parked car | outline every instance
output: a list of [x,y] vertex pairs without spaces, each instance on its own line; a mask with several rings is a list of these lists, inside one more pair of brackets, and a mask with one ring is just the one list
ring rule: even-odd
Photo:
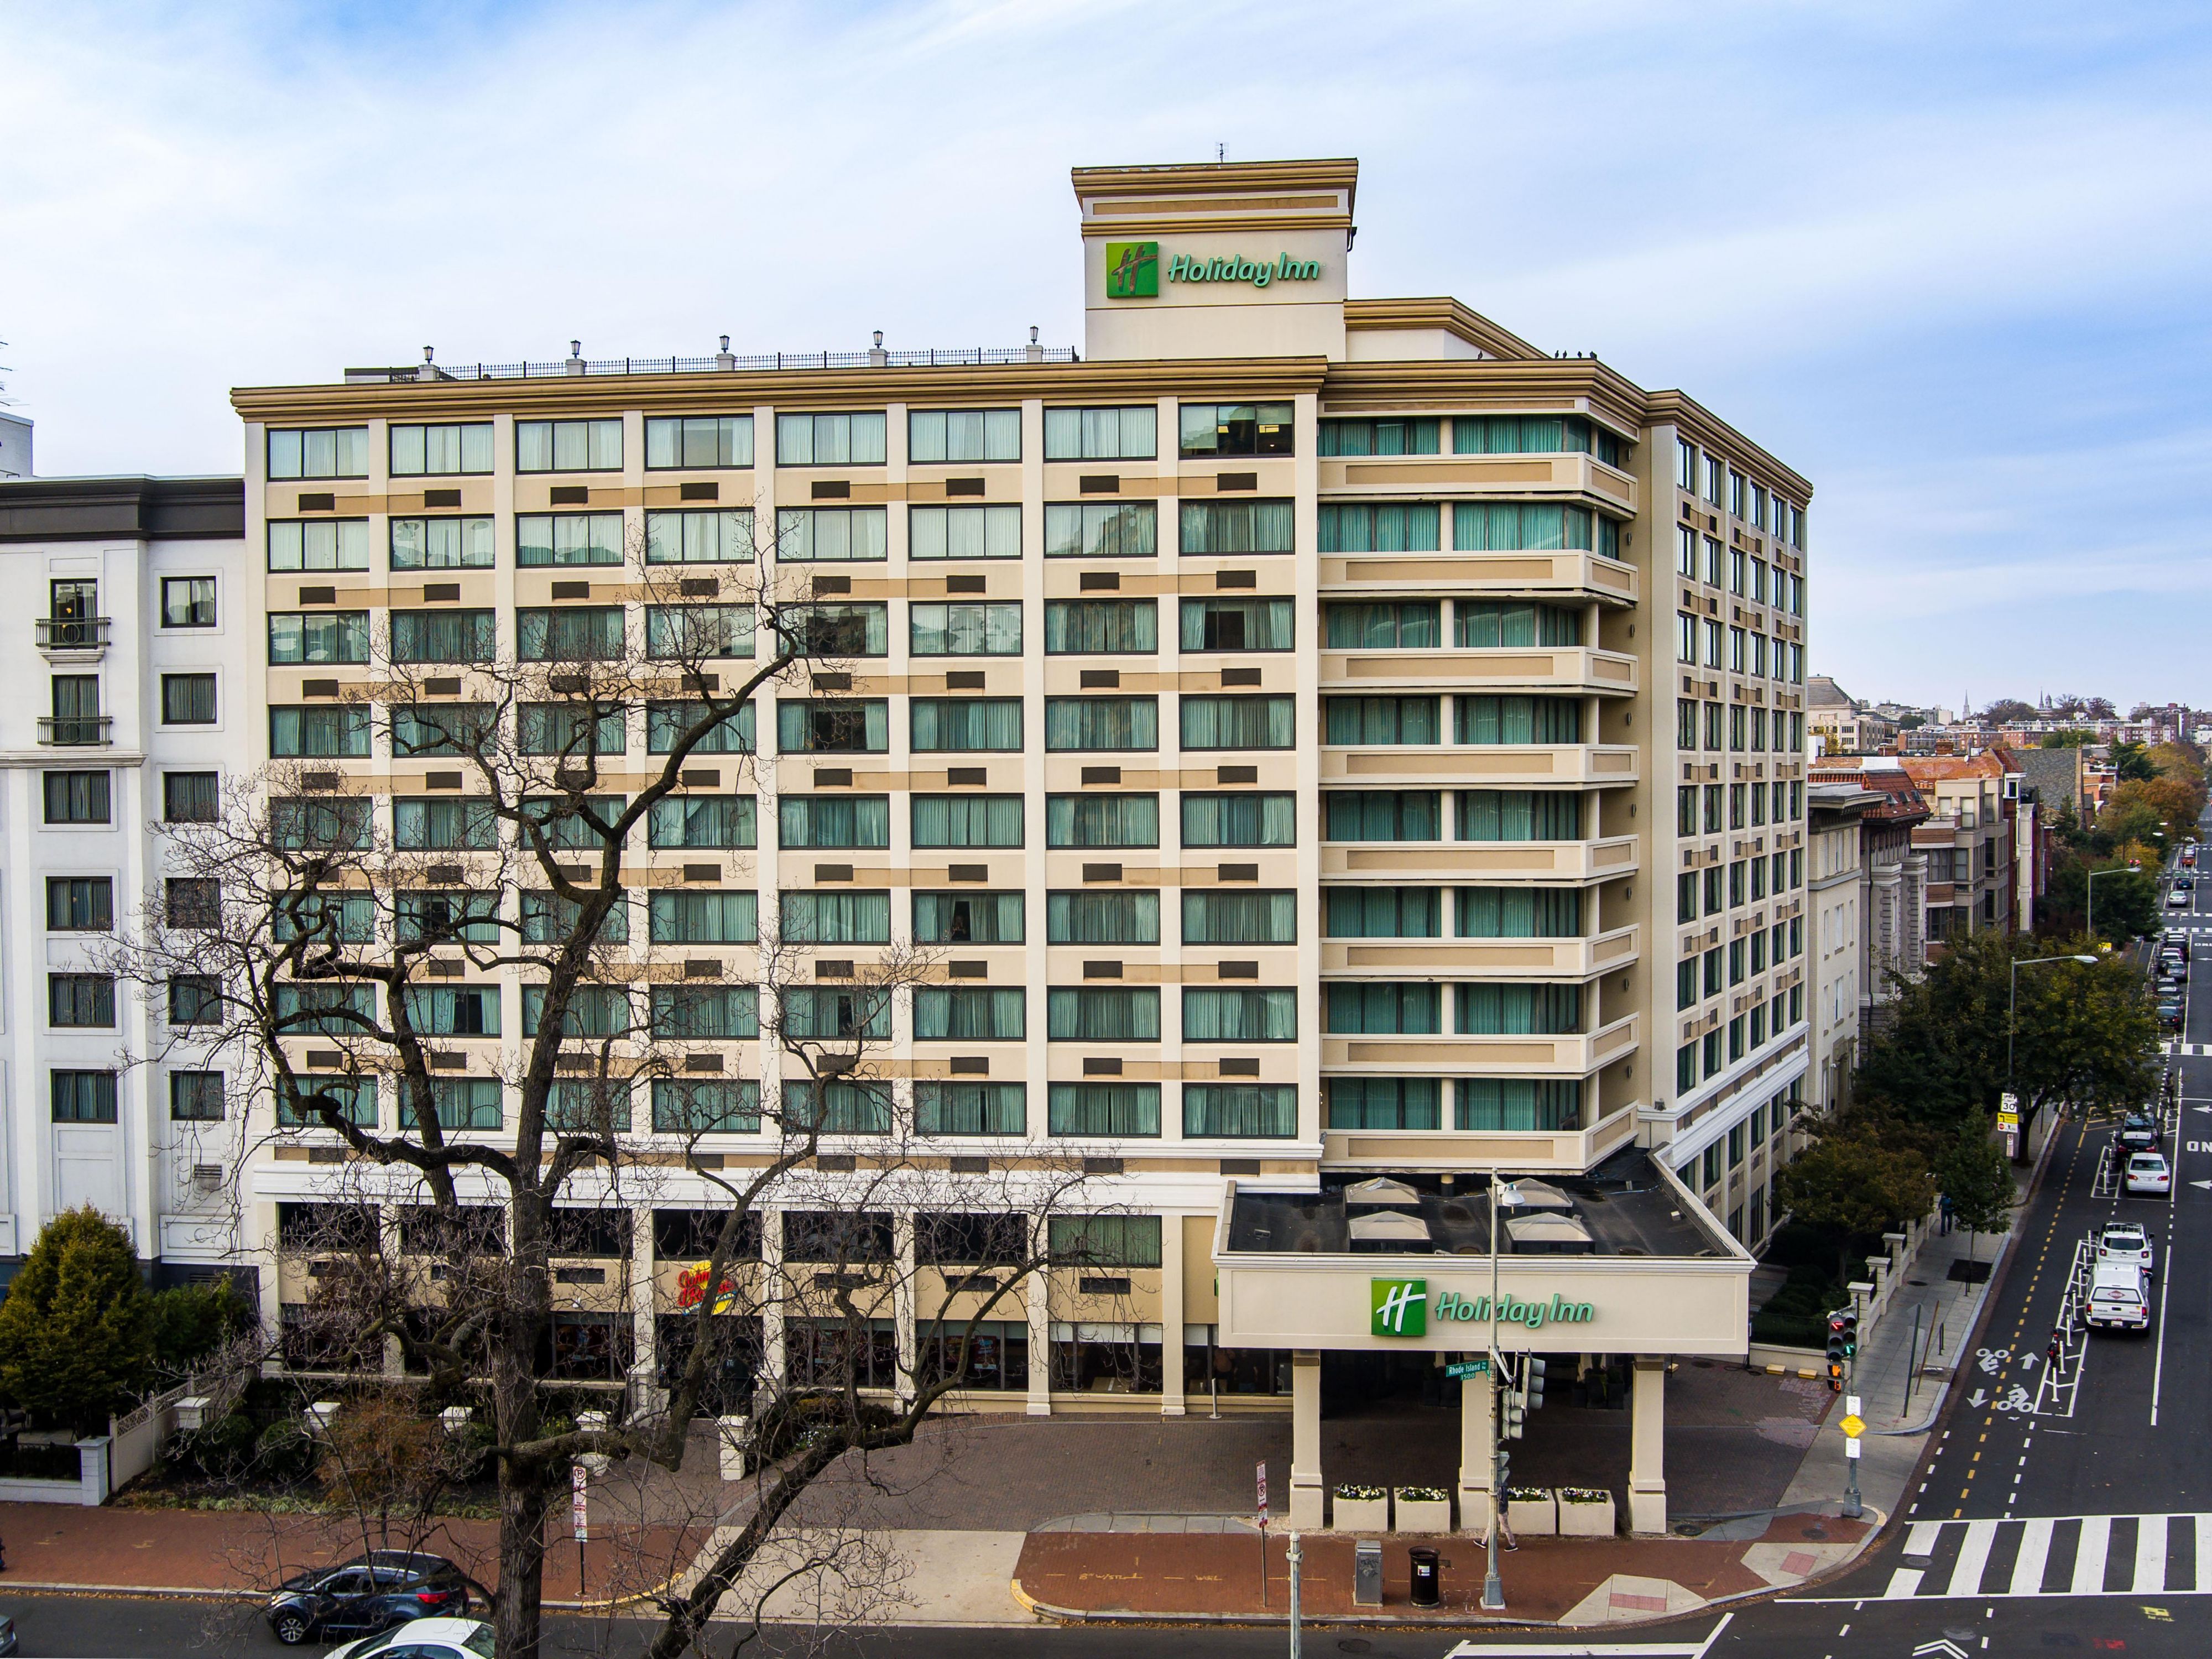
[[441,1557],[416,1553],[380,1550],[338,1566],[317,1569],[289,1578],[270,1595],[264,1615],[278,1640],[292,1646],[319,1638],[332,1639],[383,1631],[433,1618],[457,1623],[471,1604],[465,1580],[458,1568]]
[[2192,902],[2191,893],[2185,889],[2177,886],[2168,893],[2166,902],[2168,908],[2188,908]]
[[2182,1006],[2179,1001],[2170,998],[2162,998],[2156,1007],[2159,1021],[2167,1030],[2179,1032],[2183,1022]]
[[2085,1317],[2091,1328],[2148,1331],[2150,1322],[2148,1275],[2141,1266],[2129,1262],[2100,1261],[2093,1270],[2092,1290]]
[[2176,983],[2186,983],[2189,976],[2185,959],[2178,956],[2168,955],[2161,958],[2160,968],[2161,975]]
[[428,1617],[413,1620],[385,1632],[332,1649],[325,1659],[363,1659],[396,1646],[404,1647],[408,1659],[494,1659],[495,1646],[493,1627],[484,1621],[455,1617]]
[[2162,955],[2178,955],[2185,963],[2190,958],[2191,952],[2189,936],[2185,931],[2176,928],[2167,930],[2162,936],[2160,951]]
[[12,1618],[5,1615],[0,1615],[0,1659],[18,1652],[19,1640],[18,1634]]
[[2191,891],[2193,888],[2193,876],[2185,874],[2178,877],[2174,884],[2177,889],[2183,891]]
[[2128,1158],[2124,1175],[2124,1188],[2129,1194],[2164,1195],[2170,1192],[2171,1171],[2165,1157],[2155,1152],[2135,1152]]
[[2154,1244],[2142,1224],[2125,1221],[2107,1222],[2096,1237],[2096,1257],[2099,1266],[2110,1260],[2136,1265],[2151,1279],[2155,1279]]
[[2155,1118],[2145,1113],[2132,1113],[2124,1117],[2119,1127],[2117,1138],[2121,1147],[2130,1152],[2158,1150],[2160,1138],[2160,1127]]

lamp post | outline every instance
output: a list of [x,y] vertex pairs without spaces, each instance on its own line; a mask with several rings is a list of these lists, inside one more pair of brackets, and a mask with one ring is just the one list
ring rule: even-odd
[[1514,1184],[1502,1182],[1495,1170],[1491,1176],[1490,1252],[1492,1271],[1492,1293],[1490,1299],[1489,1379],[1492,1394],[1493,1455],[1492,1498],[1492,1510],[1487,1532],[1486,1577],[1480,1606],[1486,1612],[1504,1612],[1505,1606],[1498,1563],[1498,1540],[1502,1522],[1505,1468],[1504,1401],[1498,1391],[1502,1378],[1498,1335],[1499,1277],[1498,1249],[1498,1210],[1505,1205],[1518,1206],[1521,1199]]
[[2087,890],[2085,929],[2094,939],[2095,934],[2094,925],[2094,882],[2098,877],[2126,872],[2140,872],[2140,861],[2131,860],[2124,872],[2118,867],[2088,872],[2085,882]]
[[2007,1068],[2005,1094],[2013,1096],[2014,1043],[2016,1023],[2017,976],[2021,968],[2065,962],[2096,966],[2099,959],[2094,955],[2063,955],[2039,958],[2014,959],[2010,965],[2008,1020]]

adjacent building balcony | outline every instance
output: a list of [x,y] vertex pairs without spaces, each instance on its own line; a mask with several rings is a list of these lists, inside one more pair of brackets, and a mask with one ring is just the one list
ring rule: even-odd
[[1638,751],[1631,745],[1528,744],[1408,745],[1322,748],[1319,775],[1322,783],[1431,784],[1446,787],[1521,786],[1535,784],[1629,785],[1639,781]]
[[1603,696],[1632,696],[1639,689],[1638,659],[1626,653],[1589,647],[1531,647],[1382,652],[1322,652],[1318,663],[1322,690],[1383,691],[1391,690],[1585,693]]
[[110,744],[112,716],[100,715],[41,716],[37,722],[37,741],[40,746],[62,747],[103,747]]
[[1449,1072],[1451,1075],[1581,1078],[1634,1051],[1638,1043],[1637,1016],[1632,1013],[1589,1032],[1552,1035],[1376,1035],[1323,1036],[1321,1064],[1328,1069],[1378,1068],[1395,1073],[1409,1067],[1423,1072]]
[[1325,973],[1365,973],[1491,980],[1554,980],[1592,977],[1636,961],[1639,952],[1639,930],[1632,925],[1586,937],[1490,939],[1389,939],[1367,940],[1330,939],[1322,942],[1321,969]]
[[1325,1130],[1323,1164],[1331,1170],[1376,1170],[1402,1172],[1431,1170],[1462,1171],[1500,1167],[1518,1173],[1580,1173],[1635,1139],[1638,1110],[1632,1103],[1618,1107],[1589,1128],[1505,1132]]
[[1369,877],[1379,879],[1445,877],[1492,881],[1600,881],[1635,873],[1639,865],[1638,842],[1632,835],[1593,840],[1558,842],[1326,842],[1320,850],[1322,877]]
[[111,619],[105,617],[49,617],[33,618],[36,647],[51,659],[74,660],[94,660],[103,655],[109,642]]
[[1474,599],[1533,598],[1553,601],[1631,606],[1640,599],[1640,576],[1635,567],[1584,550],[1494,553],[1408,552],[1323,555],[1319,561],[1319,586],[1323,598],[1455,597]]

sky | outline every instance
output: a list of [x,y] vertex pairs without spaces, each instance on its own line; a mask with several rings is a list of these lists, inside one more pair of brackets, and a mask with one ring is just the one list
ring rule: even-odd
[[1592,352],[1644,386],[1680,387],[1814,482],[1808,580],[1812,665],[1861,698],[1950,705],[2061,692],[2212,705],[2208,356],[2212,264],[2212,6],[1596,0],[1220,3],[1213,0],[922,0],[906,4],[102,3],[0,3],[0,393],[36,422],[39,473],[235,471],[241,463],[229,386],[335,380],[346,365],[558,358],[708,354],[726,331],[738,352],[937,346],[1081,343],[1073,165],[1335,155],[1360,158],[1355,295],[1451,294],[1546,349]]

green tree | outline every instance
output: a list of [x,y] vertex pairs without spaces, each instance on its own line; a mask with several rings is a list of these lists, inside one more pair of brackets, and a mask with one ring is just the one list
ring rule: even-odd
[[[2094,915],[2099,939],[2118,944],[2156,932],[2160,926],[2157,902],[2156,854],[2147,862],[2134,854],[2117,853],[2109,857],[2087,856],[2063,843],[2055,848],[2038,923],[2045,935],[2063,936],[2081,933],[2089,921],[2087,878],[2096,872]],[[2143,866],[2130,872],[2130,861]]]
[[2139,742],[2126,741],[2113,744],[2111,757],[2117,778],[2122,781],[2148,781],[2157,775],[2156,769],[2146,753],[2144,745]]
[[104,1431],[106,1420],[149,1377],[154,1357],[148,1296],[127,1236],[89,1206],[58,1214],[45,1225],[0,1305],[0,1390],[17,1405],[88,1434]]
[[1973,1234],[2005,1230],[2019,1198],[2008,1158],[1991,1139],[1989,1121],[1978,1118],[1961,1124],[1957,1137],[1936,1164],[1932,1174],[1939,1190],[1949,1198],[1956,1224],[1969,1230],[1969,1260],[1974,1256]]
[[2090,745],[2095,742],[2095,732],[2085,728],[2069,728],[2043,734],[2039,740],[2039,747],[2047,750],[2077,749]]
[[1876,1238],[1927,1212],[1936,1196],[1925,1162],[1911,1151],[1886,1147],[1868,1134],[1846,1130],[1826,1134],[1780,1173],[1776,1181],[1779,1200],[1794,1218],[1839,1231],[1838,1278],[1847,1284],[1852,1278],[1849,1265],[1853,1240]]
[[226,1279],[210,1285],[185,1285],[155,1293],[148,1300],[149,1325],[157,1369],[164,1377],[181,1377],[211,1351],[253,1324],[253,1310],[231,1281]]

